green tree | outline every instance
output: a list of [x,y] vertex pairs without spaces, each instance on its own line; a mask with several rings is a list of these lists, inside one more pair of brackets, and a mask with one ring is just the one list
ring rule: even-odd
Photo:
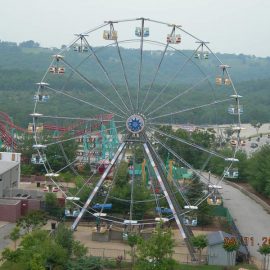
[[52,268],[57,266],[61,266],[63,270],[65,266],[68,259],[68,255],[67,251],[53,240],[48,234],[48,232],[40,230],[35,230],[25,235],[22,240],[17,250],[13,251],[6,249],[2,254],[3,259],[8,261],[13,262],[19,265],[23,265],[26,267],[21,270],[37,269],[35,270],[45,270],[47,266]]
[[168,229],[162,229],[159,225],[156,230],[149,239],[145,240],[141,238],[139,239],[136,252],[137,259],[135,265],[135,269],[142,270],[170,270],[174,269],[175,262],[172,258],[173,253],[175,244],[172,235],[172,231]]
[[270,197],[270,169],[269,171],[270,165],[270,158],[269,160],[270,152],[270,145],[265,145],[255,152],[247,162],[247,165],[246,170],[248,182],[252,185],[254,189],[263,194],[269,197]]
[[207,248],[208,242],[206,235],[202,234],[200,234],[191,238],[192,245],[199,251],[199,265],[201,262],[202,255],[202,251],[206,246]]
[[122,187],[126,184],[127,184],[129,176],[128,171],[128,163],[124,161],[121,161],[121,162],[118,169],[115,182],[117,187]]
[[257,137],[258,135],[260,127],[261,129],[262,123],[261,122],[254,120],[251,121],[251,126],[252,126],[256,129]]
[[63,210],[58,201],[56,194],[49,192],[51,193],[46,193],[45,198],[45,204],[46,210],[48,213],[50,215],[58,218],[62,216]]
[[72,252],[73,242],[73,233],[70,229],[66,227],[64,223],[59,223],[56,230],[55,235],[55,239],[56,243],[57,243],[67,250],[69,256],[71,256]]
[[84,246],[84,245],[79,242],[81,241],[74,240],[72,245],[72,249],[73,257],[76,259],[81,258],[86,256],[88,249],[88,248]]
[[78,258],[82,257],[86,255],[88,249],[82,244],[78,241],[74,240],[74,238],[73,231],[66,227],[64,223],[63,223],[58,224],[54,237],[55,241],[55,242],[65,249],[70,257],[74,258]]
[[94,257],[83,257],[77,260],[69,260],[66,270],[80,270],[85,269],[98,270],[102,270],[104,265],[104,262],[100,259],[102,258]]
[[47,222],[47,218],[44,212],[39,210],[37,211],[33,211],[29,213],[25,216],[21,217],[17,222],[17,226],[20,228],[24,229],[28,233],[31,231],[39,228]]
[[9,236],[9,237],[14,243],[14,249],[18,248],[17,247],[17,241],[20,237],[20,229],[17,225],[16,227],[14,227]]
[[[259,247],[258,252],[263,256],[262,265],[262,270],[264,270],[268,269],[269,265],[269,259],[270,249],[270,245],[268,244],[264,244]],[[267,259],[268,257],[268,261]]]
[[138,236],[135,234],[128,234],[127,242],[130,247],[131,247],[131,251],[132,265],[134,265],[135,259],[135,248],[138,242]]

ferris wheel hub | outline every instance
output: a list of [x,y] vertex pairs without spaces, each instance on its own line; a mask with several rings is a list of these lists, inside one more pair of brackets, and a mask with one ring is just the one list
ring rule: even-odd
[[129,117],[128,118],[126,122],[126,126],[129,132],[134,133],[132,134],[137,134],[141,132],[144,128],[145,127],[145,123],[144,119],[141,115],[137,114],[134,114]]

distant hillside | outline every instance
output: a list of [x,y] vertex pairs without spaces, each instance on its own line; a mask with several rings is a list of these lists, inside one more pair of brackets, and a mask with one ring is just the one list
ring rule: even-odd
[[[52,55],[58,53],[60,49],[54,48],[53,49],[37,47],[38,44],[32,43],[25,48],[25,44],[18,47],[16,43],[8,42],[0,42],[0,68],[1,72],[16,70],[11,72],[11,76],[14,76],[14,73],[24,74],[31,73],[33,77],[42,76],[52,61]],[[270,78],[270,57],[265,58],[261,58],[253,56],[229,54],[223,54],[217,53],[216,55],[223,63],[232,67],[230,72],[235,83],[246,81]],[[120,62],[116,48],[112,46],[105,49],[95,48],[102,63],[108,70],[116,83],[120,84],[124,83],[122,78]],[[179,52],[168,51],[161,66],[158,78],[161,82],[163,78],[169,78],[193,52],[191,51],[183,50]],[[181,76],[175,79],[174,83],[190,83],[197,79],[199,75],[194,71],[193,66],[198,65],[205,69],[214,73],[218,73],[218,63],[214,56],[210,55],[208,60],[200,63],[196,59],[192,59],[194,63],[186,65]],[[136,72],[139,68],[140,51],[136,49],[127,49],[121,48],[121,52],[128,76],[129,82],[135,85],[137,84],[138,77]],[[161,59],[162,51],[145,51],[143,54],[143,64],[142,73],[145,80],[154,75],[153,67],[156,67]],[[96,61],[92,58],[85,64],[85,70],[88,76],[95,79],[99,78],[99,67]],[[72,50],[68,53],[74,64],[83,59],[81,55],[75,54]],[[7,85],[1,81],[1,89]],[[27,77],[31,76],[28,74]]]
[[[26,125],[28,121],[27,115],[33,111],[33,103],[32,98],[36,88],[35,83],[39,82],[51,63],[53,54],[57,54],[59,49],[40,48],[36,42],[24,43],[19,46],[15,43],[7,42],[0,42],[0,108],[14,118],[15,122]],[[217,56],[222,62],[231,66],[230,72],[238,92],[243,96],[241,102],[244,106],[243,122],[248,122],[254,120],[262,122],[269,122],[270,118],[270,58],[260,58],[252,56],[228,54],[222,54],[218,53]],[[202,78],[200,71],[202,68],[215,77],[220,71],[217,60],[211,54],[208,60],[202,61],[192,58],[193,62],[188,64],[181,73],[167,89],[171,90],[164,94],[164,98],[161,103],[172,98],[179,89],[184,89],[197,82]],[[192,53],[191,51],[183,51],[175,52],[169,51],[166,55],[149,99],[153,98],[158,90],[166,83],[167,79],[172,77],[175,73]],[[115,47],[109,47],[104,50],[100,48],[95,48],[99,57],[113,81],[119,88],[121,94],[125,93],[125,84],[118,55]],[[135,90],[138,83],[138,75],[140,54],[140,50],[120,48],[129,83]],[[161,59],[162,51],[145,51],[143,55],[142,76],[142,93],[145,93],[156,71],[156,67]],[[108,86],[108,81],[104,80],[101,69],[93,56],[88,62],[80,64],[81,72],[88,78],[94,81],[96,85],[107,90],[108,95],[113,101],[114,97]],[[72,77],[67,81],[68,73],[65,78],[68,84],[68,89],[77,92],[81,97],[85,96],[84,90],[89,91],[89,87],[80,79]],[[178,106],[181,102],[189,105],[204,100],[204,96],[199,92],[190,94],[189,100],[178,100]],[[69,50],[67,54],[73,66],[77,66],[85,56]],[[205,123],[209,117],[207,113],[195,116],[194,123]],[[66,111],[75,110],[72,105],[56,103],[54,105]],[[191,116],[187,114],[181,121],[188,121]],[[59,81],[53,75],[50,80],[54,83]],[[80,113],[87,115],[88,112],[81,109]],[[228,119],[223,119],[224,123]]]

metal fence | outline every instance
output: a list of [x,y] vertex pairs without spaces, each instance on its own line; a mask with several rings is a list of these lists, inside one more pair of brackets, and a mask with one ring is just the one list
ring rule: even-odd
[[[124,261],[131,261],[131,259],[130,250],[122,249],[118,249],[98,248],[89,248],[89,255],[93,256],[98,257],[115,260],[118,256],[121,256]],[[175,260],[180,263],[191,264],[189,263],[194,263],[194,261],[192,261],[192,256],[191,258],[190,254],[184,253],[179,253],[175,252],[172,257]],[[205,255],[203,255],[201,259],[202,259],[202,262],[206,262],[207,260],[207,256]]]

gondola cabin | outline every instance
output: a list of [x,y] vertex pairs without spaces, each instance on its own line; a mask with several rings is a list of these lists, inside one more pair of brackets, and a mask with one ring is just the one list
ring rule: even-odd
[[117,31],[113,30],[104,30],[103,34],[103,38],[106,40],[117,40],[118,36]]
[[31,161],[32,163],[38,165],[43,164],[47,161],[46,156],[45,154],[40,154],[42,155],[36,154],[32,154]]
[[147,27],[143,28],[143,34],[142,32],[142,28],[140,27],[136,27],[135,30],[135,35],[138,37],[143,37],[141,36],[145,37],[149,37],[149,28]]
[[80,212],[80,208],[75,204],[78,203],[80,199],[79,197],[66,197],[65,202],[65,216],[68,217],[74,217],[74,218],[78,216]]
[[28,126],[28,133],[36,133],[34,132],[41,133],[43,130],[43,125],[42,123],[36,124],[34,125],[33,123],[29,123]]
[[211,194],[207,199],[207,200],[208,205],[212,205],[214,206],[223,204],[222,203],[222,198],[219,194],[213,193],[215,194]]
[[49,68],[49,72],[53,74],[64,74],[65,73],[65,69],[66,68],[62,67],[53,66]]
[[224,85],[228,86],[231,85],[231,80],[228,78],[226,78],[218,76],[216,78],[216,85]]
[[50,98],[49,95],[45,94],[38,93],[40,94],[35,94],[33,98],[34,101],[41,102],[47,102],[49,99]]
[[197,226],[197,216],[195,215],[191,215],[185,214],[183,219],[183,223],[187,226]]
[[174,35],[172,35],[168,34],[167,37],[167,43],[173,44],[177,44],[181,43],[181,38],[180,34]]
[[229,106],[228,109],[228,113],[232,115],[236,115],[244,113],[243,112],[243,105],[233,105],[233,104]]
[[239,173],[238,168],[225,168],[224,170],[224,174],[223,172],[225,178],[233,179],[237,179],[239,177]]
[[89,50],[88,46],[79,44],[74,44],[73,46],[73,50],[76,52],[80,52],[78,53],[84,52],[88,52]]

